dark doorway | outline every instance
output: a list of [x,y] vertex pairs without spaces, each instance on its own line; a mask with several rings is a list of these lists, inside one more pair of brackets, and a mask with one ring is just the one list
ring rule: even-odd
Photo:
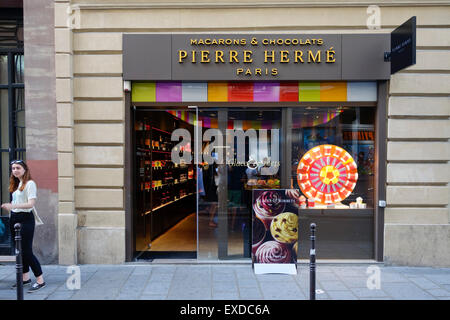
[[191,112],[164,109],[152,110],[134,110],[134,135],[133,139],[134,147],[134,205],[133,212],[135,252],[135,258],[140,259],[171,258],[196,258],[197,244],[196,175],[193,161],[189,162],[172,161],[172,150],[178,148],[178,152],[185,152],[193,156],[193,141],[189,142],[184,146],[180,147],[177,141],[171,141],[172,133],[178,129],[183,129],[193,138],[194,134],[192,121],[195,114]]

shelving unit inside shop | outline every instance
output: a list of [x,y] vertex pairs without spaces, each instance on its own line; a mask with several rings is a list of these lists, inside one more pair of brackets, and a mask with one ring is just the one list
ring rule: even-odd
[[[135,118],[135,162],[136,168],[135,191],[135,230],[144,238],[143,243],[149,245],[155,239],[186,216],[192,213],[186,201],[195,201],[196,183],[195,168],[193,163],[183,164],[173,162],[171,157],[172,149],[176,147],[178,141],[171,141],[171,132],[177,128],[184,127],[189,130],[190,125],[170,114],[159,111],[152,112],[151,117]],[[192,152],[189,144],[184,150],[178,150],[185,152]]]

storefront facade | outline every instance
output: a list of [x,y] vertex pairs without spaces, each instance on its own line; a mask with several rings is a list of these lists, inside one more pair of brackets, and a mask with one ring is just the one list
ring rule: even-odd
[[[280,5],[272,2],[172,3],[137,2],[126,6],[116,1],[54,1],[55,59],[58,153],[58,217],[56,225],[59,263],[118,263],[135,260],[137,230],[137,195],[139,172],[136,155],[144,118],[163,119],[149,127],[172,133],[160,126],[166,119],[195,132],[192,119],[202,121],[201,138],[210,129],[222,130],[230,129],[279,131],[268,146],[278,145],[280,170],[270,179],[276,188],[299,188],[297,167],[307,151],[319,145],[332,144],[347,150],[358,164],[358,180],[342,211],[338,208],[308,209],[301,214],[299,258],[305,258],[307,225],[317,218],[319,231],[323,225],[323,258],[376,260],[399,264],[449,266],[448,157],[449,61],[447,28],[448,5],[413,2],[407,4],[378,1],[381,17],[381,29],[368,29],[369,14],[365,5],[315,4],[303,1]],[[152,196],[161,200],[155,208],[192,197],[181,209],[192,205],[196,216],[195,257],[200,260],[248,259],[250,238],[245,220],[246,211],[245,200],[233,198],[233,191],[249,185],[247,180],[235,188],[232,178],[217,187],[217,199],[207,201],[200,196],[197,182],[193,190]],[[379,55],[389,50],[389,33],[413,15],[417,16],[417,64],[391,77],[388,63]],[[201,228],[215,210],[217,227]],[[349,208],[359,195],[367,207]],[[224,174],[239,167],[225,164],[217,169]],[[144,51],[148,48],[159,48],[153,56]],[[198,180],[198,174],[188,170],[185,174]],[[136,54],[129,60],[127,50],[135,50]],[[129,38],[136,37],[136,43],[127,43]],[[167,159],[151,158],[146,161],[162,161]],[[149,184],[151,190],[163,190]],[[151,39],[147,47],[144,38]]]
[[[390,64],[381,58],[390,49],[390,35],[381,35],[275,34],[160,34],[123,34],[123,77],[130,90],[125,97],[134,127],[125,154],[138,156],[127,158],[129,177],[138,176],[135,180],[129,178],[129,192],[135,195],[130,203],[129,234],[134,234],[136,239],[129,239],[129,252],[133,252],[133,257],[154,257],[184,253],[201,260],[225,260],[250,258],[252,235],[252,193],[254,189],[297,189],[303,197],[316,198],[317,205],[296,209],[299,219],[299,259],[307,258],[308,225],[313,221],[322,227],[318,248],[323,259],[382,259],[382,229],[377,226],[383,218],[383,209],[374,202],[375,196],[384,199],[384,189],[379,195],[378,178],[385,175],[385,169],[376,167],[385,161],[385,154],[377,152],[380,141],[385,141],[374,126],[384,124],[384,115],[377,112],[378,91],[384,92],[385,82],[390,76]],[[336,168],[335,158],[329,157],[316,164],[316,174],[301,174],[300,161],[309,150],[323,145],[337,145],[347,150],[359,164],[353,175],[347,175],[344,166]],[[191,237],[178,235],[170,250],[170,228],[180,221],[175,229],[187,228],[190,213],[193,225]],[[173,165],[178,152],[172,152],[179,142],[190,150],[180,154],[187,164],[185,169]],[[320,180],[318,172],[326,162],[329,169],[335,169],[335,182]],[[180,142],[178,131],[189,127],[192,132]],[[179,243],[196,236],[196,240],[189,249]],[[355,206],[358,197],[364,200],[364,208]],[[252,177],[249,162],[255,161]],[[195,176],[195,162],[199,168]],[[268,166],[262,163],[270,158]]]

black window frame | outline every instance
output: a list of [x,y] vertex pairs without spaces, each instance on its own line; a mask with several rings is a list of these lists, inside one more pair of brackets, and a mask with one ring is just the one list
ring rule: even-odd
[[[26,160],[25,130],[25,126],[19,126],[17,112],[25,112],[25,107],[24,94],[22,102],[17,99],[16,90],[25,90],[24,79],[18,79],[16,73],[17,66],[15,65],[17,62],[16,57],[22,57],[19,59],[24,59],[24,48],[0,48],[0,55],[7,55],[7,72],[8,78],[6,84],[0,84],[0,90],[6,90],[8,95],[7,106],[0,105],[1,109],[7,107],[8,111],[8,148],[0,148],[1,155],[0,158],[0,168],[4,167],[3,158],[3,154],[8,152],[8,166],[11,161],[17,159]],[[1,215],[2,222],[5,226],[5,231],[11,242],[0,244],[0,255],[13,255],[13,244],[11,240],[11,236],[9,230],[9,218],[5,215]],[[2,203],[11,201],[11,194],[8,199],[3,199],[4,188],[9,188],[9,179],[4,179],[0,174],[0,195]],[[16,82],[16,80],[21,80],[21,82]],[[0,141],[2,139],[0,131]]]

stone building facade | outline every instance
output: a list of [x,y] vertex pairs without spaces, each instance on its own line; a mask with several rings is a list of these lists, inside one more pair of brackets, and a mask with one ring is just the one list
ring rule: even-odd
[[[386,207],[384,211],[383,262],[416,266],[450,266],[449,160],[450,156],[450,29],[448,25],[450,10],[449,1],[318,1],[223,1],[215,2],[196,0],[186,2],[141,0],[130,2],[115,0],[41,0],[24,2],[27,123],[27,156],[36,172],[40,172],[36,179],[41,186],[39,207],[47,224],[38,238],[48,257],[47,261],[63,264],[122,263],[129,260],[126,245],[127,234],[126,221],[127,215],[125,181],[126,136],[125,101],[122,61],[122,37],[124,33],[271,33],[323,33],[348,34],[388,33],[412,16],[417,16],[417,64],[390,77],[387,94],[386,171]],[[367,26],[370,16],[369,5],[377,5],[380,11],[380,27]]]

